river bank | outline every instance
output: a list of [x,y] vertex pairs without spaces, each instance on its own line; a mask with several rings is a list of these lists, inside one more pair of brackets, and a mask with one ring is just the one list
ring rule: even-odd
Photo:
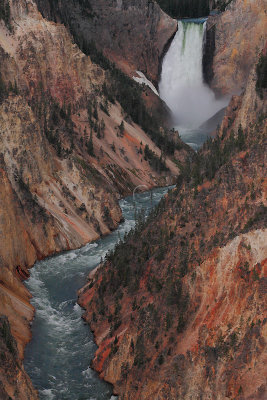
[[39,392],[41,399],[71,399],[75,398],[86,399],[109,400],[112,394],[112,388],[100,379],[97,374],[89,366],[97,348],[94,342],[92,334],[81,319],[82,311],[76,302],[76,293],[85,283],[88,272],[94,269],[109,250],[113,249],[116,244],[135,224],[135,214],[144,209],[145,214],[160,201],[161,197],[167,193],[168,188],[159,188],[151,191],[135,195],[135,202],[132,196],[123,199],[119,202],[123,212],[124,222],[120,224],[117,230],[93,243],[87,245],[79,249],[60,254],[36,263],[26,284],[33,297],[31,302],[36,310],[36,315],[32,325],[32,331],[33,337],[25,352],[25,368]]

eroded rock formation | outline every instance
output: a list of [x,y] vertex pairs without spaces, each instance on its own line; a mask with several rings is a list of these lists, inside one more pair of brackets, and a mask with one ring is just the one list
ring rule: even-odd
[[207,26],[208,32],[208,45],[205,62],[206,78],[214,90],[224,94],[237,94],[244,90],[252,67],[257,61],[261,50],[264,46],[266,38],[267,22],[265,0],[250,0],[246,1],[240,0],[234,0],[229,3],[224,12],[217,16],[209,17]]
[[124,71],[132,76],[137,69],[146,74],[149,79],[156,83],[158,80],[158,74],[161,55],[167,42],[173,35],[177,29],[177,22],[162,12],[162,11],[156,2],[145,0],[109,0],[73,1],[59,0],[55,6],[54,1],[46,0],[37,0],[40,9],[45,16],[62,21],[67,25],[82,48],[90,48],[92,40],[98,50],[104,53],[110,60],[114,62]]
[[[170,193],[146,223],[140,225],[89,278],[89,283],[79,292],[79,303],[86,309],[84,317],[93,329],[98,347],[93,364],[102,377],[114,385],[114,391],[123,399],[228,399],[232,398],[246,400],[264,399],[266,395],[266,262],[267,258],[266,205],[266,87],[261,93],[255,89],[257,78],[255,64],[259,60],[244,36],[243,51],[248,53],[248,66],[239,71],[226,81],[234,64],[231,49],[235,41],[224,50],[228,55],[226,61],[220,65],[215,59],[214,68],[225,68],[217,87],[231,90],[246,84],[243,93],[232,98],[216,138],[205,145],[185,171],[175,190]],[[243,21],[238,25],[224,25],[226,37],[231,28],[242,31]],[[259,4],[247,4],[249,12],[258,8]],[[229,18],[228,10],[220,19]],[[239,8],[232,11],[235,16],[240,12]],[[259,50],[265,54],[264,42]],[[219,76],[216,70],[215,78]]]
[[[93,329],[98,346],[93,365],[103,378],[114,384],[115,391],[122,399],[172,399],[211,398],[262,399],[266,397],[266,267],[267,243],[266,220],[266,122],[260,117],[267,107],[258,97],[254,99],[255,88],[248,87],[246,94],[233,100],[228,109],[228,116],[224,120],[219,138],[202,150],[185,179],[161,204],[150,220],[128,238],[89,279],[88,284],[80,291],[79,302],[86,310],[84,317]],[[256,108],[257,118],[240,128],[238,124],[250,98],[250,108]]]
[[[109,72],[96,64],[78,48],[70,34],[63,25],[46,20],[39,12],[34,0],[5,0],[0,15],[0,228],[1,235],[0,252],[0,314],[8,317],[11,332],[17,343],[15,361],[23,358],[23,350],[31,336],[29,324],[35,313],[29,302],[30,295],[23,285],[23,280],[29,276],[29,269],[36,260],[60,251],[79,247],[108,233],[118,225],[122,217],[118,202],[119,197],[130,193],[136,185],[144,184],[150,187],[171,183],[180,170],[168,155],[162,162],[160,149],[153,141],[152,128],[148,136],[125,110],[111,91],[115,87]],[[13,399],[35,398],[36,395],[19,361],[17,367],[11,374],[13,381],[4,378],[8,370],[1,366],[0,371],[4,391]],[[164,127],[158,127],[156,143],[178,143],[181,151],[175,153],[175,157],[180,154],[182,162],[189,151],[173,133],[166,134]],[[146,92],[133,83],[132,89],[137,99],[146,96]],[[153,153],[150,159],[143,156],[146,144]],[[138,105],[144,116],[145,105],[138,99]],[[17,390],[11,383],[15,381],[25,389]],[[152,120],[149,109],[146,115]]]

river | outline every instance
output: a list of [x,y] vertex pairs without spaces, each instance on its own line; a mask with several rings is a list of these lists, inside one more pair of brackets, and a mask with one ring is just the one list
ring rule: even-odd
[[[156,205],[163,195],[167,193],[168,188],[152,190],[152,200],[150,192],[135,195],[136,211],[134,205],[133,197],[129,197],[120,201],[125,220],[116,231],[105,237],[80,249],[63,253],[40,262],[36,263],[26,284],[33,296],[32,303],[36,310],[36,315],[32,327],[33,339],[27,347],[25,354],[25,367],[35,386],[39,391],[41,399],[54,400],[112,400],[112,387],[101,380],[98,376],[89,366],[96,350],[92,334],[81,318],[82,312],[76,301],[77,291],[85,284],[88,273],[97,266],[108,250],[112,249],[120,238],[135,225],[135,214],[143,208],[147,214],[152,206]],[[205,39],[206,19],[201,20],[179,21],[178,31],[163,61],[161,80],[159,86],[161,96],[173,112],[174,122],[180,132],[182,139],[197,150],[208,135],[209,123],[203,124],[215,115],[223,116],[217,113],[227,104],[227,99],[216,99],[214,94],[208,86],[204,84],[202,69],[203,45]]]
[[120,201],[125,221],[111,234],[85,246],[80,249],[66,252],[46,259],[36,263],[26,284],[33,296],[31,303],[36,308],[36,314],[32,326],[33,339],[26,348],[25,355],[25,368],[39,392],[41,399],[52,400],[105,400],[116,399],[112,394],[112,387],[101,380],[98,376],[89,366],[96,350],[92,334],[81,318],[82,310],[77,303],[77,291],[85,284],[88,273],[97,266],[108,250],[112,249],[120,238],[135,225],[135,215],[143,209],[146,215],[160,200],[167,192],[169,188],[160,188],[152,191],[128,197]]

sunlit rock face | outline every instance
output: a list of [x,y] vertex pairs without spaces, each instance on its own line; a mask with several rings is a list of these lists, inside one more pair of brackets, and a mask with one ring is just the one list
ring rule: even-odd
[[[225,55],[225,61],[218,64],[219,50],[215,57],[214,80],[216,88],[229,93],[236,88],[244,87],[242,94],[233,96],[227,109],[215,141],[203,147],[190,173],[167,198],[143,230],[128,238],[127,242],[99,268],[79,294],[79,302],[85,309],[84,318],[90,323],[99,346],[93,364],[102,377],[115,385],[115,392],[129,400],[150,399],[220,399],[233,398],[245,400],[263,400],[266,396],[266,320],[265,316],[266,290],[266,161],[266,89],[261,97],[254,87],[257,80],[256,68],[257,58],[246,33],[241,46],[244,50],[242,58],[231,57],[235,40],[228,46],[221,44],[220,53]],[[224,38],[233,30],[243,32],[243,20],[236,17],[246,9],[238,1],[232,2],[233,8],[220,16],[224,24]],[[255,11],[262,15],[262,2],[246,3],[248,14]],[[236,25],[225,22],[230,15],[235,16]],[[207,168],[205,177],[199,181],[199,175]],[[259,53],[264,49],[264,44],[259,40]],[[240,65],[241,70],[233,70],[234,65]],[[248,54],[247,67],[244,54]],[[98,312],[100,303],[103,313]]]
[[267,25],[265,9],[266,5],[264,0],[249,0],[245,1],[241,0],[234,0],[227,6],[226,11],[218,16],[210,17],[208,21],[208,30],[210,31],[208,47],[209,46],[208,52],[214,52],[212,71],[210,67],[211,62],[208,59],[208,54],[206,59],[209,69],[207,79],[211,82],[211,86],[220,93],[227,94],[239,93],[245,87],[251,68],[258,58],[259,53],[264,46],[264,42],[266,39],[266,33]]
[[[161,152],[141,128],[130,120],[125,121],[124,137],[118,137],[118,128],[125,116],[119,103],[109,104],[101,90],[106,79],[106,73],[78,48],[67,29],[63,25],[46,20],[38,10],[35,2],[31,0],[11,0],[10,5],[10,22],[0,21],[0,65],[1,83],[8,89],[0,94],[0,230],[1,234],[0,253],[0,313],[8,317],[12,335],[16,339],[19,359],[23,358],[23,350],[31,336],[29,325],[35,312],[29,303],[30,295],[21,282],[29,276],[29,269],[36,260],[61,251],[79,247],[113,231],[121,220],[122,215],[118,202],[120,197],[131,193],[135,186],[144,184],[149,187],[171,183],[180,170],[170,159],[166,160],[169,173],[165,176],[153,170],[148,161],[144,160],[143,151],[146,144],[160,157]],[[102,125],[101,137],[93,133],[94,157],[88,153],[88,142],[90,138],[90,128],[88,118],[88,103],[95,104],[95,113]],[[3,384],[11,398],[24,399],[22,394],[13,395],[15,389],[6,379]],[[105,112],[99,105],[108,103],[109,112]],[[18,380],[25,377],[18,368]],[[26,398],[35,398],[34,392]],[[1,374],[5,375],[6,371],[1,370]],[[188,151],[184,149],[184,158]]]
[[[229,397],[240,399],[264,399],[266,395],[265,369],[266,359],[266,320],[264,314],[266,298],[266,206],[266,179],[264,169],[266,162],[266,123],[259,116],[266,111],[266,103],[255,94],[255,78],[252,71],[247,89],[243,96],[235,96],[227,109],[219,134],[217,150],[221,153],[231,142],[232,132],[237,139],[241,120],[250,100],[250,107],[255,108],[254,120],[244,120],[245,142],[219,168],[212,179],[204,179],[203,183],[195,187],[185,184],[168,195],[155,216],[143,230],[129,238],[124,246],[91,276],[87,285],[80,291],[79,302],[86,310],[84,317],[91,325],[99,346],[93,364],[103,378],[115,385],[115,392],[127,399],[187,399],[201,397],[206,400],[213,398],[222,400]],[[208,158],[213,157],[208,146],[201,151]],[[131,272],[125,279],[125,264]],[[99,303],[105,311],[104,315],[99,313]],[[203,166],[200,162],[197,167],[202,170]]]

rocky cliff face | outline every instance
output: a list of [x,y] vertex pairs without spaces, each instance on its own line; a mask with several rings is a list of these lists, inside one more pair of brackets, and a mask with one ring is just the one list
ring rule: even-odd
[[[47,20],[40,14],[33,0],[5,0],[4,5],[9,12],[2,17],[2,8],[0,15],[0,193],[0,230],[1,234],[0,255],[0,314],[8,316],[11,332],[17,343],[17,353],[14,359],[17,367],[6,380],[7,369],[0,367],[2,385],[1,390],[13,399],[35,398],[35,393],[17,358],[22,358],[25,345],[30,339],[29,323],[35,312],[29,303],[30,295],[21,282],[29,276],[29,269],[36,260],[60,251],[78,247],[113,230],[121,220],[121,211],[118,204],[119,197],[128,194],[136,185],[144,184],[150,187],[171,183],[179,171],[175,163],[167,156],[165,161],[160,161],[161,150],[153,142],[152,128],[148,136],[124,109],[129,103],[121,105],[118,100],[118,94],[113,92],[115,85],[108,71],[93,63],[77,46],[64,26]],[[147,94],[135,84],[131,86],[127,80],[125,86],[133,91],[143,113],[146,108],[140,99]],[[172,143],[178,139],[165,133],[164,127],[157,130],[157,143]],[[181,160],[185,158],[189,150],[179,141]],[[149,157],[143,156],[146,144],[152,152]],[[16,381],[23,389],[17,389],[12,384]],[[146,116],[152,120],[148,110]]]
[[[217,154],[218,158],[228,158],[215,173],[213,177],[205,178],[201,184],[187,184],[169,194],[149,223],[130,235],[127,240],[89,280],[88,285],[80,291],[79,302],[86,310],[84,317],[91,325],[99,347],[94,360],[94,366],[104,379],[114,384],[115,391],[122,399],[169,399],[212,398],[263,399],[266,395],[265,368],[266,358],[266,321],[264,314],[266,295],[266,178],[263,173],[266,162],[266,144],[263,139],[267,128],[258,120],[245,139],[236,139],[237,150],[229,159],[226,154],[233,145],[232,138],[219,139],[220,149]],[[191,171],[193,177],[204,160]],[[208,169],[216,161],[212,159]]]
[[265,316],[267,235],[266,226],[266,119],[266,88],[261,97],[255,90],[256,75],[254,66],[250,72],[244,94],[233,97],[228,107],[217,138],[209,142],[185,169],[183,177],[146,223],[140,223],[136,230],[128,236],[126,243],[119,246],[89,279],[88,284],[79,292],[79,303],[86,309],[84,317],[92,326],[98,346],[93,365],[103,378],[114,384],[114,390],[121,399],[247,399],[264,399],[266,395],[266,320]]
[[208,31],[208,45],[205,62],[207,74],[206,78],[214,89],[220,93],[227,94],[240,93],[245,87],[251,69],[257,60],[259,55],[260,50],[264,47],[265,34],[267,27],[265,4],[264,0],[250,0],[246,1],[240,0],[232,0],[224,12],[218,16],[209,18],[207,27]]
[[157,3],[153,1],[143,0],[109,0],[73,1],[59,0],[55,6],[54,1],[46,0],[38,0],[37,3],[44,16],[62,21],[67,25],[81,47],[93,51],[91,40],[99,51],[104,53],[109,59],[117,64],[120,68],[131,76],[138,70],[146,74],[149,79],[155,82],[158,82],[158,75],[160,59],[166,44],[176,31],[177,27],[177,22],[163,13]]
[[0,396],[2,400],[19,399],[27,400],[32,399],[34,400],[38,398],[37,393],[33,388],[31,383],[27,375],[24,370],[22,363],[18,354],[17,345],[11,333],[8,318],[1,316],[0,319],[0,342],[1,360],[0,383]]

